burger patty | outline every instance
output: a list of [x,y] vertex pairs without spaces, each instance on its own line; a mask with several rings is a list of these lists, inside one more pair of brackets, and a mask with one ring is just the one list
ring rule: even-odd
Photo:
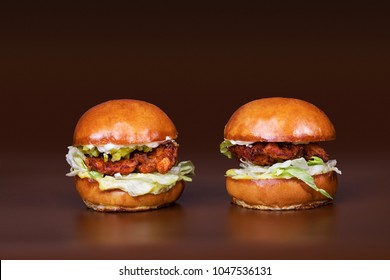
[[136,171],[143,173],[147,173],[158,172],[164,174],[168,172],[174,165],[177,161],[177,146],[172,142],[168,142],[163,144],[162,144],[150,152],[134,152],[131,154],[129,159],[123,159],[113,162],[109,160],[105,162],[103,156],[95,157],[87,157],[85,162],[89,169],[108,175],[114,175],[115,173],[119,173],[123,175],[126,175]]
[[229,147],[229,151],[238,159],[242,159],[253,163],[259,165],[264,166],[268,166],[278,162],[282,162],[286,160],[299,158],[300,157],[304,157],[307,161],[313,156],[320,157],[322,160],[327,161],[329,160],[329,156],[322,147],[315,143],[305,144],[294,144],[286,142],[275,143],[261,142],[257,142],[250,146],[236,145]]

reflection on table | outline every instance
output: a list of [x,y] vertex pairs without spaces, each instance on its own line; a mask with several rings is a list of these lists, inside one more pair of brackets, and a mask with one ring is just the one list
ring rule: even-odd
[[101,245],[108,245],[153,244],[171,242],[180,236],[185,228],[183,225],[185,215],[181,205],[175,204],[172,206],[150,211],[127,213],[96,212],[92,210],[84,210],[76,220],[76,225],[79,239],[84,242],[93,243]]
[[306,244],[324,242],[333,237],[337,217],[335,205],[330,205],[314,209],[306,210],[278,211],[262,211],[243,208],[235,205],[230,206],[228,218],[228,231],[232,240],[243,242],[258,242],[277,244]]

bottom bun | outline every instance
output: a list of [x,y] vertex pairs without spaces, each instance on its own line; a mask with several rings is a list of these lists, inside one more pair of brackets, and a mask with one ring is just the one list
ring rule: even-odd
[[[331,203],[333,201],[313,189],[300,180],[295,178],[289,179],[269,179],[255,180],[241,179],[237,180],[227,176],[226,183],[226,188],[228,193],[231,197],[233,203],[243,207],[262,210],[283,210],[306,209],[313,208]],[[337,174],[333,171],[327,173],[313,176],[315,183],[318,187],[328,192],[333,198],[336,193],[337,187]]]
[[77,176],[75,177],[76,189],[83,200],[87,207],[97,211],[131,212],[151,210],[166,206],[172,203],[178,199],[182,193],[184,188],[184,184],[182,180],[177,182],[169,191],[158,194],[147,194],[139,196],[131,196],[126,192],[119,190],[112,190],[102,191],[99,189],[98,182],[92,179],[88,179],[86,178],[82,179]]

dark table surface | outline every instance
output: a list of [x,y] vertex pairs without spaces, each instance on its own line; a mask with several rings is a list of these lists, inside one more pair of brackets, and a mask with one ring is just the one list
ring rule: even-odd
[[[234,163],[222,157],[194,155],[192,159],[197,166],[197,174],[192,183],[188,184],[181,198],[173,206],[154,211],[134,213],[101,213],[86,209],[75,190],[72,179],[64,176],[68,169],[62,153],[42,156],[30,155],[35,160],[33,165],[27,162],[25,170],[21,173],[2,161],[1,170],[2,181],[0,201],[1,208],[0,249],[0,259],[390,259],[390,189],[388,185],[385,162],[366,161],[373,163],[364,165],[358,160],[340,154],[339,165],[343,172],[339,179],[339,189],[334,204],[313,210],[277,212],[249,210],[230,204],[224,188],[223,171]],[[10,163],[18,164],[21,158],[9,156],[15,161]]]

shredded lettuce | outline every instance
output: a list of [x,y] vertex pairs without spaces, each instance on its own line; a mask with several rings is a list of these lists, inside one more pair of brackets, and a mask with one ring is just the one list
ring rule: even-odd
[[193,180],[187,175],[193,175],[195,168],[191,161],[184,161],[175,166],[166,174],[154,173],[149,173],[145,174],[139,173],[133,173],[126,175],[122,175],[118,173],[113,176],[104,175],[96,171],[89,170],[84,161],[86,157],[84,153],[78,148],[70,145],[66,159],[71,167],[70,171],[66,176],[78,176],[81,178],[91,178],[97,181],[101,190],[119,189],[129,193],[130,195],[135,196],[143,195],[148,193],[157,194],[167,191],[175,185],[177,181],[182,180],[189,182]]
[[296,178],[301,180],[309,186],[320,193],[329,198],[333,199],[325,190],[318,188],[315,184],[313,176],[315,175],[322,174],[333,171],[341,175],[341,171],[336,166],[336,160],[330,160],[325,163],[321,158],[313,156],[308,162],[304,158],[300,158],[292,160],[288,160],[281,163],[277,163],[270,166],[259,166],[243,160],[240,165],[242,169],[230,169],[226,172],[226,176],[236,179],[265,179],[282,178],[287,179]]
[[225,139],[220,145],[220,152],[230,159],[232,158],[232,155],[228,148],[234,145],[231,141]]

